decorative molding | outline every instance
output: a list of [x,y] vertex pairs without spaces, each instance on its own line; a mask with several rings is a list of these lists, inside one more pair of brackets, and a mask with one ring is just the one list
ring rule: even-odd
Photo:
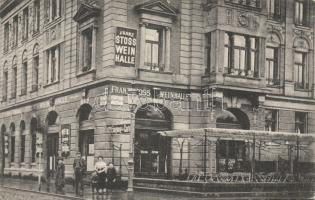
[[156,0],[154,1],[149,1],[145,3],[135,6],[135,8],[138,12],[143,13],[148,13],[154,15],[167,16],[165,17],[176,18],[177,16],[178,10],[172,6],[167,1],[163,0]]
[[101,9],[95,5],[91,5],[95,3],[90,3],[93,1],[85,1],[80,4],[78,10],[73,18],[76,22],[81,23],[85,21],[94,17],[97,17],[100,13]]

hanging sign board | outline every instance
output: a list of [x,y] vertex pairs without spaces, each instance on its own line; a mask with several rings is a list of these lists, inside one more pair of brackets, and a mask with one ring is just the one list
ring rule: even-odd
[[137,30],[133,29],[125,28],[121,27],[117,27],[115,38],[115,64],[118,65],[129,67],[135,67],[136,54],[137,36]]
[[62,124],[61,127],[61,137],[62,153],[63,157],[67,157],[70,153],[70,132],[71,128],[70,124]]

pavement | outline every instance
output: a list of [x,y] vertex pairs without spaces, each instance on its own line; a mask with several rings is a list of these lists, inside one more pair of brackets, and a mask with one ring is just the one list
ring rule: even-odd
[[[65,194],[57,194],[54,184],[52,182],[49,186],[45,183],[42,184],[41,191],[38,190],[38,185],[37,181],[21,179],[13,178],[2,178],[0,184],[0,200],[60,200],[67,199],[80,200],[84,199],[89,200],[178,200],[176,199],[185,200],[189,200],[193,199],[204,200],[209,199],[214,200],[218,199],[223,200],[223,199],[230,200],[241,199],[252,200],[287,199],[292,199],[301,200],[301,198],[294,197],[290,198],[286,197],[269,198],[256,196],[246,197],[240,197],[232,196],[228,198],[220,198],[210,197],[212,198],[195,197],[186,193],[180,194],[170,194],[163,191],[135,191],[131,193],[127,192],[124,190],[113,190],[113,191],[103,195],[93,195],[90,187],[86,186],[84,190],[83,196],[77,197],[74,193],[74,187],[67,184],[64,189]],[[313,198],[306,198],[309,199],[315,199],[315,193]]]

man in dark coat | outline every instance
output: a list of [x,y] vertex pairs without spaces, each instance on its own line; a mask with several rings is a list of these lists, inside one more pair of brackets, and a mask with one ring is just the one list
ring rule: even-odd
[[80,195],[79,190],[79,186],[83,194],[83,175],[85,168],[85,163],[82,159],[81,157],[81,153],[79,152],[77,153],[77,157],[74,161],[73,165],[75,180],[74,179],[75,185],[75,193],[76,195]]
[[63,158],[61,156],[59,159],[58,157],[58,162],[56,170],[56,178],[55,183],[56,189],[56,193],[64,194],[63,187],[64,189],[65,183],[65,166],[63,162]]
[[114,163],[109,163],[109,165],[107,169],[107,178],[108,190],[111,190],[111,193],[114,186],[114,184],[116,180],[116,170],[113,164]]

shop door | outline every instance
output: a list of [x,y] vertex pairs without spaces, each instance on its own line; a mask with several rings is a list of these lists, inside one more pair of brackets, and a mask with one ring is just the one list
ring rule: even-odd
[[83,130],[85,131],[80,131],[79,142],[79,148],[81,155],[85,158],[87,166],[87,171],[93,171],[94,169],[94,130]]
[[48,134],[47,139],[47,166],[48,172],[50,177],[54,177],[55,172],[57,164],[58,151],[59,147],[59,135],[58,133],[54,133],[52,134]]

